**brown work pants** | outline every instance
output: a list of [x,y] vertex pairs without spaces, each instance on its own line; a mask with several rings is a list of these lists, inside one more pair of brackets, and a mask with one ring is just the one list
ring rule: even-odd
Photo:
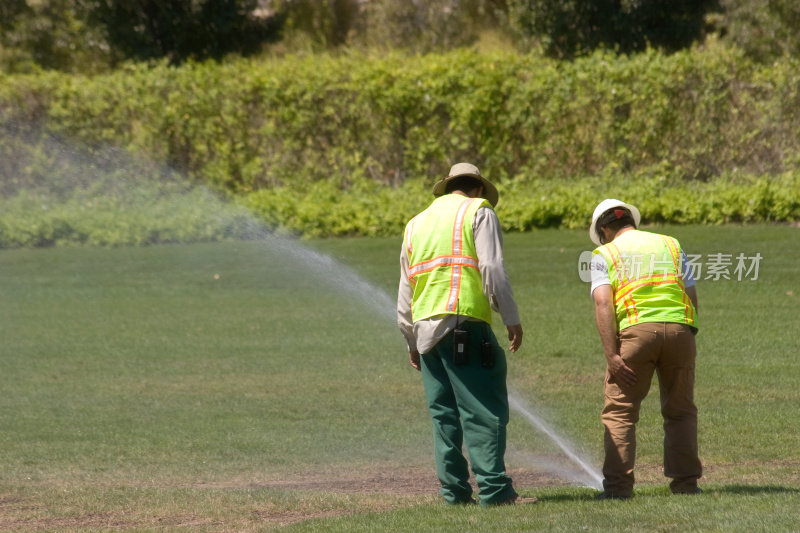
[[658,375],[664,430],[664,475],[672,479],[670,486],[673,492],[690,492],[696,489],[702,469],[698,455],[697,436],[697,410],[693,400],[696,352],[695,339],[690,327],[681,323],[640,323],[624,329],[619,334],[620,354],[627,365],[636,373],[637,382],[632,388],[621,388],[607,372],[605,387],[605,403],[602,413],[602,421],[605,428],[604,438],[605,458],[603,469],[605,491],[620,496],[630,496],[633,490],[636,447],[636,425],[638,421],[641,403],[648,394],[654,371]]

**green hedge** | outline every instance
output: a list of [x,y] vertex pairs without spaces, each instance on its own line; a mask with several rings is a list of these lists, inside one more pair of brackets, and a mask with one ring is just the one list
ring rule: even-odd
[[470,160],[504,180],[560,179],[602,173],[664,175],[670,178],[707,180],[734,172],[755,175],[778,173],[800,167],[800,62],[787,58],[766,66],[753,64],[734,50],[716,45],[666,56],[652,51],[629,57],[600,53],[570,62],[559,62],[531,54],[456,52],[441,55],[372,57],[360,55],[293,57],[283,59],[180,66],[132,66],[109,75],[90,77],[51,74],[0,77],[0,123],[23,129],[35,126],[94,149],[111,144],[170,167],[194,181],[230,190],[247,192],[277,186],[302,185],[332,178],[338,181],[364,178],[396,186],[406,180],[441,175],[453,161]]
[[[252,220],[304,236],[353,235],[399,235],[406,220],[430,202],[430,186],[454,161],[476,162],[498,185],[503,198],[497,210],[508,232],[543,227],[583,227],[598,199],[614,196],[637,204],[650,222],[706,223],[800,220],[800,64],[789,58],[762,67],[721,46],[667,55],[650,52],[626,58],[599,53],[574,62],[558,62],[533,55],[460,51],[442,55],[367,57],[362,55],[294,57],[279,60],[197,64],[176,68],[137,65],[105,76],[85,77],[54,74],[0,77],[0,247],[81,243],[111,245],[210,240],[253,235]],[[223,204],[206,189],[234,199],[233,206]]]
[[[504,231],[515,232],[554,227],[587,228],[594,208],[603,198],[615,198],[632,203],[640,209],[645,224],[664,223],[707,224],[778,222],[800,220],[800,172],[754,178],[723,177],[707,182],[671,183],[663,178],[645,178],[588,177],[569,181],[544,180],[516,181],[498,185],[500,200],[497,209]],[[266,225],[285,228],[298,235],[317,237],[351,235],[382,236],[401,236],[406,221],[433,201],[430,181],[408,182],[396,190],[365,181],[342,191],[327,182],[315,184],[302,191],[286,187],[254,192],[240,201]]]
[[[280,231],[306,237],[351,236],[393,236],[400,239],[407,220],[432,202],[430,182],[412,179],[396,189],[364,179],[343,190],[329,181],[318,182],[301,191],[295,188],[283,187],[262,190],[227,201],[201,188],[187,188],[177,183],[141,184],[126,193],[94,195],[83,192],[66,199],[27,191],[0,201],[0,248],[64,245],[86,245],[119,246],[257,238],[265,231]],[[497,210],[505,232],[515,232],[554,227],[587,228],[594,208],[602,198],[613,197],[635,204],[641,210],[644,223],[682,223],[705,224],[772,222],[800,220],[800,172],[780,176],[745,179],[721,178],[707,183],[669,184],[662,179],[635,179],[585,178],[569,182],[546,181],[516,182],[499,186],[501,198]]]

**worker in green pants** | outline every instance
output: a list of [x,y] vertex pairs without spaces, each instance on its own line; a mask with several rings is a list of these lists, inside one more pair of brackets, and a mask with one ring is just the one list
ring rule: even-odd
[[507,329],[512,353],[521,345],[523,332],[510,284],[504,266],[500,225],[493,208],[499,199],[497,189],[471,163],[459,163],[452,167],[448,176],[437,182],[433,189],[435,199],[431,205],[407,224],[400,258],[401,270],[397,307],[398,325],[407,342],[410,364],[422,373],[426,397],[434,428],[436,471],[442,486],[441,493],[448,504],[473,503],[467,459],[462,455],[462,442],[466,444],[470,462],[480,491],[479,500],[482,505],[496,505],[534,501],[519,498],[505,469],[506,427],[509,418],[505,355],[491,329],[492,310],[500,314]]

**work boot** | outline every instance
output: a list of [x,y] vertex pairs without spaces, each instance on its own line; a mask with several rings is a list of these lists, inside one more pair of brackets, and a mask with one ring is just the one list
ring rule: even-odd
[[703,490],[696,486],[692,488],[680,489],[671,489],[673,494],[682,495],[693,495],[702,494]]
[[515,505],[534,504],[538,503],[538,499],[535,497],[521,497],[517,494],[512,495],[514,496],[490,505],[496,506],[509,505]]
[[603,491],[598,494],[595,498],[597,500],[609,500],[613,499],[626,500],[632,498],[632,494],[626,494],[618,493],[607,491]]
[[684,494],[693,495],[702,493],[702,490],[697,485],[697,479],[694,478],[680,480],[676,479],[670,483],[670,489],[673,494]]

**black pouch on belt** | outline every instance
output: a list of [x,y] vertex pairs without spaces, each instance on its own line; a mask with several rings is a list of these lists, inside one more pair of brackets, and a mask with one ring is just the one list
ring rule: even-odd
[[481,366],[488,369],[493,368],[495,364],[495,358],[493,345],[487,341],[483,341],[481,348]]
[[457,328],[455,328],[453,332],[453,361],[455,365],[463,365],[467,363],[468,359],[467,353],[468,341],[469,336],[468,331]]

